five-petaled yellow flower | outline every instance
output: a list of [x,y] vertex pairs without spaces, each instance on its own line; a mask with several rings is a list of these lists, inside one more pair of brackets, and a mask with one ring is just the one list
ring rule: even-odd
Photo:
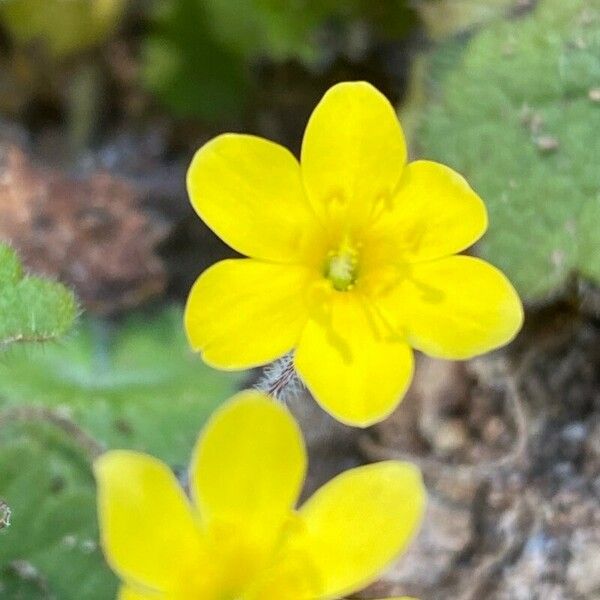
[[186,307],[185,324],[190,343],[210,365],[228,370],[264,365],[294,349],[294,366],[319,403],[336,418],[351,425],[366,426],[385,418],[395,407],[410,383],[413,369],[412,347],[437,358],[465,359],[504,345],[514,337],[522,324],[523,310],[516,292],[501,271],[477,258],[456,255],[477,241],[488,227],[484,203],[459,174],[440,164],[421,160],[408,164],[404,135],[393,108],[383,95],[366,82],[340,83],[327,92],[310,118],[303,141],[300,164],[284,147],[250,135],[223,134],[197,151],[188,173],[188,190],[196,212],[224,241],[249,258],[221,261],[202,274],[193,287]]
[[305,476],[307,457],[300,430],[288,410],[257,391],[238,394],[213,415],[196,445],[190,469],[190,501],[167,466],[150,456],[130,451],[111,451],[99,458],[94,466],[99,488],[99,515],[103,545],[108,561],[123,581],[120,600],[322,600],[339,598],[372,582],[407,545],[420,523],[426,498],[419,471],[408,463],[389,461],[352,469],[331,480],[300,507],[294,510]]

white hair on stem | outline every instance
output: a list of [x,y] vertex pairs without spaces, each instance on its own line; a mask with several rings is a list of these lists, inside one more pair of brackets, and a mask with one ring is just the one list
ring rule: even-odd
[[281,358],[266,366],[264,369],[261,377],[255,386],[257,390],[264,392],[283,403],[286,404],[292,399],[298,396],[304,387],[295,369],[293,361],[293,353],[288,353]]

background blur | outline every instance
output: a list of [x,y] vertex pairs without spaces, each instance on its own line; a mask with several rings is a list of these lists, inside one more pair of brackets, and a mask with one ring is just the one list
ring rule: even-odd
[[[0,598],[103,600],[114,596],[117,582],[104,563],[98,544],[91,459],[106,447],[126,447],[152,452],[183,473],[199,426],[218,403],[257,375],[212,372],[188,351],[182,330],[181,307],[194,280],[204,268],[231,253],[192,213],[185,191],[185,171],[196,148],[223,130],[252,133],[278,141],[298,153],[307,118],[326,89],[338,81],[364,79],[377,86],[398,108],[414,158],[438,159],[463,173],[489,206],[491,229],[475,251],[505,270],[527,303],[527,326],[509,349],[468,363],[442,363],[421,357],[412,391],[392,419],[366,432],[346,429],[329,421],[308,398],[299,398],[293,406],[308,434],[313,463],[309,488],[351,465],[399,455],[417,461],[424,470],[431,497],[425,528],[408,555],[362,598],[407,594],[433,599],[600,600],[600,97],[600,0],[0,0],[0,240],[15,249],[25,270],[64,284],[75,291],[80,315],[70,332],[54,342],[11,344],[0,313],[0,497],[12,508],[12,525],[4,528],[0,504]],[[31,305],[15,291],[21,284],[17,258],[5,247],[0,249],[0,310],[19,304],[31,323],[50,311]],[[58,300],[66,324],[75,308]]]

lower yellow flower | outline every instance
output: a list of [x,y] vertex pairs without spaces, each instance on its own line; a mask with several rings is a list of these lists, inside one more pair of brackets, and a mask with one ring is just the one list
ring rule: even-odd
[[294,509],[305,477],[307,458],[300,430],[288,411],[261,393],[248,391],[237,395],[213,415],[196,445],[190,469],[190,501],[167,466],[150,456],[130,451],[110,451],[95,462],[102,543],[109,563],[123,582],[120,600],[315,600],[340,598],[371,583],[409,543],[421,520],[426,496],[419,471],[412,465],[391,460],[350,470],[331,480],[298,509]]

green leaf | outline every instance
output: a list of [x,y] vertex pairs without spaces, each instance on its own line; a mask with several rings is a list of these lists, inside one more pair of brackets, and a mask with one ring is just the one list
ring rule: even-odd
[[0,476],[2,496],[12,508],[12,525],[0,534],[0,596],[17,600],[78,600],[85,598],[101,600],[115,597],[117,582],[105,563],[99,546],[95,512],[95,490],[90,465],[82,454],[64,435],[43,426],[5,425],[0,431]]
[[594,97],[600,78],[600,0],[542,0],[534,13],[519,19],[496,22],[456,49],[458,42],[440,47],[433,57],[433,100],[425,110],[421,121],[420,140],[423,155],[448,164],[464,174],[487,203],[490,215],[490,229],[479,246],[479,253],[504,270],[526,300],[537,301],[559,292],[573,273],[579,273],[598,283],[600,279],[600,171],[597,159],[600,154],[600,105]]
[[8,245],[0,244],[0,348],[17,342],[44,341],[52,340],[66,333],[72,325],[77,315],[77,305],[73,294],[61,284],[40,278],[24,275],[17,254]]
[[0,5],[0,20],[17,43],[24,44],[40,41],[52,57],[60,59],[74,53],[82,51],[102,41],[113,31],[125,9],[126,0],[54,0],[4,0]]
[[219,372],[208,367],[189,350],[183,331],[181,310],[171,309],[150,319],[140,315],[131,317],[119,327],[110,325],[103,321],[84,320],[81,327],[63,344],[10,352],[0,363],[0,407],[23,406],[49,407],[66,414],[105,447],[130,448],[151,453],[174,465],[187,463],[189,452],[203,422],[216,406],[237,389],[244,375]]

